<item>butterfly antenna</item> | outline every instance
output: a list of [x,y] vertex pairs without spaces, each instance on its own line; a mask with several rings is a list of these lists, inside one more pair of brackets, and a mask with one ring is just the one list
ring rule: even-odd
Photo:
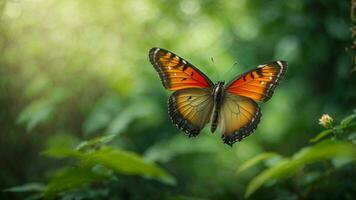
[[237,65],[238,64],[237,61],[234,63],[233,64],[230,68],[224,75],[224,77],[229,77],[229,74],[231,74],[231,72]]
[[[214,57],[211,57],[210,59],[213,64],[214,68],[216,67],[214,59]],[[219,80],[220,76],[220,75],[219,72],[216,78],[218,78],[219,81],[220,79]]]

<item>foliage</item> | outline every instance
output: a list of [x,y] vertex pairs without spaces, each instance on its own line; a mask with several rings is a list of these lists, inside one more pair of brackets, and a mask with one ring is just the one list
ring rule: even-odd
[[[297,172],[301,171],[306,165],[322,161],[328,161],[327,164],[332,161],[334,166],[326,173],[330,173],[330,170],[336,170],[343,165],[356,161],[356,145],[347,138],[343,141],[336,140],[336,135],[334,135],[332,139],[326,139],[310,147],[305,147],[301,149],[292,156],[290,157],[284,157],[264,170],[250,181],[245,196],[249,196],[266,183],[270,181],[284,179],[293,175],[296,176]],[[348,136],[356,130],[356,111],[341,121],[340,125],[331,128],[329,132],[339,135]],[[275,153],[264,153],[252,158],[244,163],[239,169],[240,172],[254,166],[260,162],[276,155]],[[310,141],[316,142],[322,138],[327,136],[325,131],[323,131]],[[306,171],[302,176],[308,176],[308,173],[314,173]],[[342,163],[338,162],[341,158]]]
[[[105,137],[96,138],[89,141],[85,141],[79,144],[76,149],[77,150],[61,146],[57,147],[53,147],[43,152],[44,155],[54,158],[73,158],[80,162],[70,167],[65,167],[57,171],[52,177],[46,187],[36,184],[32,184],[30,183],[23,186],[18,186],[7,189],[8,192],[21,192],[34,191],[41,192],[41,196],[47,199],[51,199],[63,192],[81,188],[97,182],[102,182],[116,179],[115,173],[130,175],[138,175],[143,177],[155,179],[167,184],[175,184],[174,178],[168,174],[162,169],[154,164],[144,160],[138,155],[132,152],[122,150],[106,146],[105,143],[113,139],[113,137],[103,136]],[[93,143],[95,146],[90,147]],[[85,151],[83,147],[87,147]]]
[[[354,199],[356,179],[353,152],[356,139],[355,122],[356,112],[339,121],[355,109],[356,95],[355,68],[351,53],[352,37],[350,14],[350,4],[346,1],[310,1],[306,0],[274,1],[250,0],[233,1],[227,0],[218,1],[188,0],[177,1],[147,0],[132,1],[36,0],[19,1],[3,0],[0,4],[0,188],[0,199],[134,199],[244,199],[246,195],[250,199]],[[165,91],[154,69],[148,61],[148,50],[155,46],[171,50],[195,65],[214,81],[223,80],[227,82],[238,74],[271,60],[287,60],[289,65],[285,78],[277,88],[270,101],[261,105],[263,116],[255,132],[231,148],[221,142],[220,133],[210,134],[207,127],[196,138],[189,138],[173,126],[167,114],[167,99],[171,92]],[[318,119],[324,112],[333,117],[332,126],[325,129],[318,124]]]

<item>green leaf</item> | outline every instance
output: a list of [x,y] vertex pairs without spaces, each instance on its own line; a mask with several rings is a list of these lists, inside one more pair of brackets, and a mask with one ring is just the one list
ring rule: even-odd
[[279,156],[280,155],[274,152],[267,152],[258,155],[244,162],[238,169],[236,173],[239,174],[244,171],[254,166],[267,159],[269,159],[273,157]]
[[356,114],[355,113],[348,116],[341,121],[340,126],[343,128],[347,128],[354,119],[356,119]]
[[91,147],[95,146],[93,147],[101,146],[107,143],[108,143],[113,140],[116,136],[114,133],[113,135],[103,136],[97,137],[90,140],[84,141],[77,145],[76,150],[82,150]]
[[319,143],[311,147],[307,147],[302,149],[290,158],[286,158],[282,160],[277,164],[263,171],[252,180],[248,185],[245,195],[246,198],[252,194],[267,182],[271,180],[277,180],[291,175],[295,173],[306,165],[319,161],[336,158],[340,158],[340,157],[356,159],[356,146],[350,143],[327,140]]
[[75,168],[66,169],[57,174],[56,176],[51,179],[45,190],[43,194],[45,198],[51,198],[55,196],[57,194],[64,191],[76,189],[95,182],[100,182],[108,179],[111,177],[104,174],[97,173],[95,170],[92,170],[92,167],[73,167]]
[[78,151],[76,151],[70,148],[66,147],[53,147],[47,150],[42,152],[42,154],[48,156],[48,157],[59,158],[66,158],[71,157],[80,158],[82,157],[82,153]]
[[313,143],[317,142],[329,135],[333,133],[333,129],[328,129],[326,130],[325,130],[319,133],[318,135],[311,139],[309,141]]
[[158,166],[156,164],[148,162],[138,155],[132,152],[106,147],[99,150],[95,152],[87,153],[89,154],[84,154],[83,159],[86,163],[100,164],[119,173],[130,175],[138,175],[146,177],[155,179],[168,184],[175,184],[175,179]]
[[46,186],[44,184],[40,183],[26,183],[26,184],[18,186],[16,186],[3,190],[6,192],[42,192],[45,188]]
[[56,147],[47,150],[43,152],[43,154],[54,158],[75,158],[79,160],[87,165],[91,165],[93,166],[98,164],[103,166],[116,172],[128,175],[137,175],[158,180],[167,184],[175,185],[175,179],[170,175],[154,163],[149,162],[145,160],[140,156],[135,153],[123,150],[108,147],[104,147],[96,151],[86,152],[82,152],[62,147]]

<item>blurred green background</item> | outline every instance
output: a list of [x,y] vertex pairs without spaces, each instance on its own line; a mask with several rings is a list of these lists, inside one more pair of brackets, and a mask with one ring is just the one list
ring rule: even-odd
[[[350,47],[352,43],[350,11],[351,2],[330,0],[317,1],[299,0],[282,1],[244,0],[233,1],[189,0],[179,1],[157,0],[117,1],[55,0],[2,0],[0,4],[0,170],[0,199],[7,199],[189,199],[243,199],[248,185],[261,171],[274,165],[280,158],[270,159],[241,173],[235,173],[243,162],[265,152],[277,152],[284,156],[291,156],[302,148],[314,145],[308,141],[325,129],[317,123],[322,114],[327,113],[332,116],[337,124],[345,117],[353,113],[356,106],[355,74]],[[171,50],[197,66],[215,82],[221,80],[229,81],[237,75],[260,64],[277,59],[289,61],[289,70],[270,101],[262,106],[262,119],[255,133],[232,147],[223,144],[219,134],[212,134],[205,128],[197,138],[189,138],[172,125],[168,116],[166,102],[170,92],[164,90],[157,74],[147,59],[150,47],[159,47]],[[270,181],[251,195],[250,199],[282,199],[329,198],[354,199],[356,194],[355,164],[348,162],[340,168],[333,166],[331,158],[325,158],[279,180]],[[330,139],[349,144],[354,144],[349,140],[333,135]],[[309,180],[316,176],[318,181],[304,183],[304,177]],[[340,132],[355,133],[355,127]]]

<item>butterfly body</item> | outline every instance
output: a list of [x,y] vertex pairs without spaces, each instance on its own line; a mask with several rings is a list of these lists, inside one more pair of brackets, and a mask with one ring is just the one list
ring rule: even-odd
[[211,119],[211,132],[214,133],[217,127],[218,123],[220,110],[224,99],[224,81],[220,81],[216,84],[215,84],[212,95],[213,95],[214,103],[213,112],[212,110]]
[[272,96],[275,88],[287,69],[287,63],[284,61],[276,61],[262,65],[239,76],[231,81],[225,86],[223,80],[214,84],[205,74],[188,62],[175,54],[169,51],[159,48],[152,48],[149,53],[149,57],[150,61],[158,73],[165,88],[175,92],[169,97],[168,104],[168,112],[173,123],[179,128],[184,131],[190,136],[197,136],[207,123],[211,123],[210,129],[213,134],[219,126],[221,130],[223,139],[226,144],[231,145],[235,142],[241,140],[255,130],[261,118],[261,112],[257,103],[268,101]]

